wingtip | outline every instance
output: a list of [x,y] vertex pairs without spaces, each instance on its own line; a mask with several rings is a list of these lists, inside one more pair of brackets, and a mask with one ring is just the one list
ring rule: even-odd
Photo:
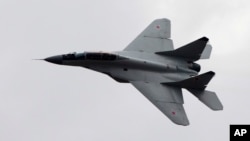
[[184,120],[180,122],[173,121],[175,124],[183,126],[189,126],[190,124],[188,120],[186,120],[188,119]]

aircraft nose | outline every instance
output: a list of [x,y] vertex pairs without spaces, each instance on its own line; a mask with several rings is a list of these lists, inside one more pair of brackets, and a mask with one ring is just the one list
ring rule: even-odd
[[44,59],[45,61],[56,64],[62,64],[62,55],[55,55],[57,56],[52,56]]

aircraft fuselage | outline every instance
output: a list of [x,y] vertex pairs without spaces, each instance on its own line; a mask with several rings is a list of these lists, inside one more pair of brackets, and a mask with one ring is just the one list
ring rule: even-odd
[[[125,83],[131,81],[157,82],[172,82],[181,80],[189,78],[193,76],[196,76],[198,72],[192,69],[192,65],[195,63],[184,61],[180,59],[171,57],[163,57],[159,55],[146,53],[142,52],[134,52],[134,53],[123,51],[118,52],[108,53],[99,52],[95,52],[73,53],[68,54],[53,56],[45,59],[45,60],[56,64],[74,66],[78,66],[83,67],[103,73],[108,75],[116,80],[116,81]],[[159,76],[158,73],[163,74]]]

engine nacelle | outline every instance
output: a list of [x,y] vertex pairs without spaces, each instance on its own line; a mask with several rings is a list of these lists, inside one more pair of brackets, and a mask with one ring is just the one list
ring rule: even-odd
[[201,69],[200,65],[196,63],[190,62],[188,66],[188,68],[193,70],[197,72],[200,72]]

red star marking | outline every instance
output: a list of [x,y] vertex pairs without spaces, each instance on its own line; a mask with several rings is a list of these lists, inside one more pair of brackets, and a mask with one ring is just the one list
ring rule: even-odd
[[177,113],[173,112],[171,113],[174,115]]
[[160,29],[160,26],[158,25],[155,27],[158,29]]

